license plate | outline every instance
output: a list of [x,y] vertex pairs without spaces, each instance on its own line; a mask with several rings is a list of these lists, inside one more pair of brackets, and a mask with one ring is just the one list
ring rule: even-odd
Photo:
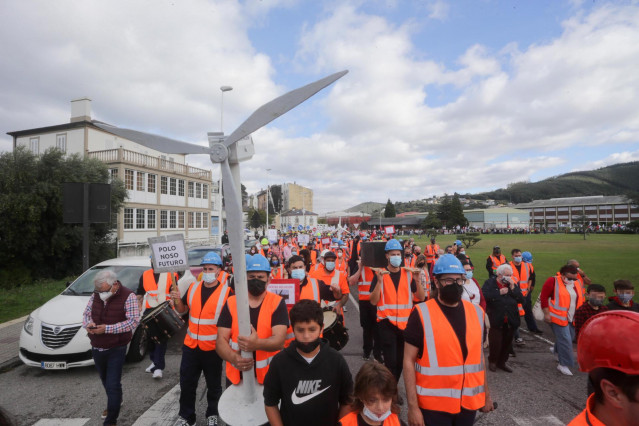
[[65,362],[46,362],[42,361],[41,363],[41,367],[42,369],[53,370],[60,370],[67,369],[67,363]]

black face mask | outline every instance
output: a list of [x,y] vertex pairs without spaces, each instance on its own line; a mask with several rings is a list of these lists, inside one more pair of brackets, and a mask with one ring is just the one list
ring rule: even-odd
[[259,279],[255,278],[255,279],[248,280],[247,285],[248,283],[248,290],[250,294],[254,296],[258,296],[265,292],[266,286],[266,281],[263,281]]
[[455,304],[461,300],[462,288],[459,284],[453,283],[448,285],[439,287],[439,294],[442,301],[447,304]]
[[425,263],[417,263],[417,267],[420,268],[424,267],[425,265]]
[[296,345],[299,350],[305,353],[310,353],[312,352],[319,346],[320,342],[320,338],[318,338],[310,342],[301,342],[296,340]]

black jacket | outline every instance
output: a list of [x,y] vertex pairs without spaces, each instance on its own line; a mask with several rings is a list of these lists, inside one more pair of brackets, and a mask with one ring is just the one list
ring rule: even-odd
[[342,355],[332,348],[324,340],[320,345],[320,350],[316,356],[310,364],[300,355],[296,348],[296,342],[292,341],[290,346],[276,354],[270,364],[264,382],[264,403],[268,406],[277,406],[281,400],[280,411],[284,426],[316,426],[336,425],[338,421],[340,404],[344,405],[349,403],[353,387],[352,377],[348,366]]
[[511,327],[516,328],[520,326],[520,318],[517,305],[523,303],[524,299],[520,290],[519,286],[516,285],[512,291],[509,287],[508,293],[501,295],[495,276],[485,281],[482,287],[482,291],[486,300],[487,312],[490,322],[491,327],[501,327],[504,323],[505,317]]

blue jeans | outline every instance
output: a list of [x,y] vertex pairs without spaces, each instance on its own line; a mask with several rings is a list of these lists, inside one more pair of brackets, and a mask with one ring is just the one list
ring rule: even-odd
[[566,326],[560,326],[554,323],[550,323],[555,337],[556,342],[554,346],[555,352],[558,356],[559,360],[559,364],[568,367],[574,367],[573,341],[575,336],[574,326],[571,323]]
[[179,416],[186,420],[193,425],[196,421],[195,405],[196,401],[196,392],[200,376],[203,372],[207,387],[207,400],[208,404],[206,412],[206,417],[214,415],[218,415],[218,402],[222,392],[221,380],[222,368],[222,360],[217,354],[215,350],[208,351],[204,351],[198,348],[193,349],[183,344],[182,353],[182,357],[180,369],[180,403]]
[[122,400],[122,395],[121,376],[126,354],[126,345],[121,346],[102,351],[93,348],[92,353],[95,365],[107,395],[107,415],[104,421],[104,425],[116,424],[119,413]]
[[157,370],[155,369],[164,370],[165,368],[165,356],[168,342],[166,341],[162,343],[156,343],[151,341],[149,345],[149,351],[150,359],[154,365],[153,371]]

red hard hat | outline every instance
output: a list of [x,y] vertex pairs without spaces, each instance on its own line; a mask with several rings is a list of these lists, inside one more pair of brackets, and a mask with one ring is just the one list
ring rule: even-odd
[[637,350],[636,338],[639,333],[639,313],[629,311],[613,310],[600,313],[590,318],[585,324],[579,334],[577,351],[580,370],[584,372],[589,372],[596,368],[608,368],[615,369],[630,375],[639,375],[639,350]]

